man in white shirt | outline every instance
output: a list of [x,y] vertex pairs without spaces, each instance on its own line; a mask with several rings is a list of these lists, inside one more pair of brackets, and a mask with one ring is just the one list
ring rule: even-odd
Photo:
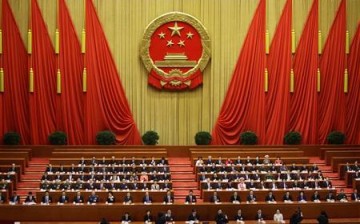
[[283,214],[279,212],[281,211],[278,209],[277,209],[275,214],[274,215],[273,220],[278,223],[285,223],[285,221],[283,219]]

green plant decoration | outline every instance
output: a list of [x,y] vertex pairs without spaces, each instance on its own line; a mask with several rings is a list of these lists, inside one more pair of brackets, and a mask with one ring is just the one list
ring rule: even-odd
[[108,130],[104,130],[106,131],[101,131],[97,133],[96,138],[96,140],[97,144],[102,145],[114,145],[116,142],[116,137],[114,133]]
[[255,132],[250,131],[246,131],[246,132],[241,133],[240,138],[240,143],[244,145],[253,145],[257,144],[258,140],[258,138]]
[[19,145],[21,140],[21,137],[19,133],[12,131],[5,133],[3,137],[3,141],[4,145]]
[[49,141],[51,145],[66,145],[67,143],[67,134],[64,132],[60,131],[56,131],[52,133],[51,133],[48,138]]
[[302,136],[301,136],[300,132],[292,131],[290,132],[288,132],[284,137],[284,144],[291,145],[296,145],[300,144],[302,140]]
[[195,136],[195,143],[198,145],[209,145],[211,143],[212,137],[210,133],[205,131],[199,131],[201,132],[197,132]]
[[339,131],[332,131],[327,137],[328,144],[344,144],[345,140],[345,134]]
[[153,131],[148,131],[142,136],[142,140],[145,145],[154,145],[158,144],[159,136],[157,132]]

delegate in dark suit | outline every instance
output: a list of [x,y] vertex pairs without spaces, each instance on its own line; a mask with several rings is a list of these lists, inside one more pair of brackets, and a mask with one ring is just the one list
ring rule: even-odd
[[10,198],[10,202],[13,203],[20,203],[20,197],[18,195],[14,195]]
[[59,198],[58,202],[61,203],[68,203],[69,201],[69,200],[68,196],[64,195],[61,195]]
[[224,224],[228,223],[228,218],[224,213],[220,212],[219,211],[215,218],[216,224]]
[[174,197],[171,195],[165,195],[164,198],[163,202],[164,201],[166,203],[173,203],[174,201]]
[[44,203],[49,204],[47,203],[52,203],[52,197],[47,195],[44,195],[42,198],[41,202]]
[[3,196],[0,192],[0,203],[4,203],[6,200],[4,196],[4,194]]
[[188,220],[189,221],[199,221],[199,215],[195,212],[194,211],[189,215]]
[[190,203],[196,203],[197,199],[196,201],[196,196],[194,195],[189,196],[191,195],[187,195],[185,201],[185,202]]
[[237,202],[235,201],[240,202],[240,200],[241,202],[240,197],[239,195],[232,195],[230,198],[230,202]]
[[84,196],[79,195],[75,196],[73,201],[76,203],[84,203],[84,201],[83,197]]

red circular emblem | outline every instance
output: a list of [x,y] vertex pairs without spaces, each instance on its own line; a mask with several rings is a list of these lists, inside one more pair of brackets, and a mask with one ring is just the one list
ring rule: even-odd
[[195,18],[187,14],[178,12],[173,12],[160,16],[149,24],[145,31],[140,54],[143,62],[149,73],[148,83],[152,86],[159,89],[174,90],[178,90],[193,89],[202,84],[202,72],[206,66],[210,58],[210,41],[206,30],[200,22]]

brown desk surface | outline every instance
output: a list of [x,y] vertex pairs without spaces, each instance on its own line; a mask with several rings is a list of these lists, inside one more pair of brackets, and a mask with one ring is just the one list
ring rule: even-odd
[[360,190],[360,180],[356,179],[353,181],[353,189],[355,189],[356,188],[359,192]]
[[[114,197],[116,198],[116,202],[120,203],[124,201],[124,198],[127,192],[130,192],[134,202],[137,203],[141,203],[145,194],[146,191],[138,190],[134,191],[130,190],[131,191],[113,191]],[[164,196],[166,195],[166,191],[164,190],[156,191],[148,190],[149,194],[152,198],[154,203],[155,202],[159,202],[159,203],[163,202]],[[108,195],[108,191],[96,191],[96,195],[98,195],[100,200],[100,202],[104,203],[105,202]],[[54,202],[57,202],[61,194],[61,191],[49,191],[49,193],[52,198]],[[88,198],[91,193],[91,191],[87,191],[84,190],[80,191],[82,196],[83,196],[85,201],[87,202]],[[72,202],[75,195],[76,195],[76,191],[66,191],[66,193],[69,198],[70,202]],[[40,192],[36,192],[37,203],[41,201],[42,197],[45,193],[45,191],[38,191]]]
[[289,219],[296,209],[300,207],[306,219],[311,219],[316,218],[322,210],[326,210],[330,218],[360,218],[360,203],[356,202],[339,203],[341,202],[331,203],[324,202],[322,203],[308,203],[304,204],[295,203],[291,204],[280,203],[274,204],[259,203],[257,204],[229,204],[231,203],[215,204],[204,203],[195,205],[175,204],[170,205],[158,204],[146,205],[142,204],[126,205],[119,204],[109,205],[104,204],[92,205],[34,205],[30,206],[18,205],[0,205],[0,220],[33,221],[97,221],[104,217],[110,220],[118,220],[125,212],[129,212],[132,217],[133,221],[142,221],[146,210],[150,210],[154,216],[171,208],[175,221],[186,220],[193,208],[197,210],[201,220],[214,220],[217,210],[221,209],[228,215],[229,219],[233,219],[238,209],[242,209],[245,220],[254,220],[257,210],[261,209],[266,219],[272,219],[274,213],[278,208],[283,214],[285,219]]
[[353,176],[355,176],[355,172],[353,171],[349,171],[345,173],[345,182],[347,186],[347,187],[351,187],[356,178]]
[[[263,190],[255,190],[253,191],[255,196],[256,196],[258,202],[265,202],[265,198],[268,194],[269,191],[272,191],[275,198],[278,202],[282,201],[283,197],[287,190],[288,191],[289,191],[293,199],[293,201],[296,201],[300,191],[303,191],[305,196],[308,201],[311,201],[311,197],[316,190],[317,190],[319,194],[321,199],[324,200],[324,199],[330,190],[326,189],[292,189],[282,190],[284,189],[270,190],[265,189]],[[249,193],[249,190],[238,191],[238,190],[230,191],[232,190],[219,190],[221,191],[216,191],[222,202],[229,202],[231,197],[235,191],[237,191],[240,198],[242,202],[245,202],[247,197]],[[202,193],[202,197],[204,201],[205,202],[209,202],[211,197],[215,191],[216,190],[203,190]],[[334,196],[336,195],[336,191],[335,189],[331,189],[332,193],[333,191]]]
[[[329,219],[329,223],[334,224],[358,224],[360,221],[358,218],[336,218],[334,219]],[[74,222],[21,222],[21,224],[71,224]],[[302,224],[316,224],[319,222],[315,219],[303,219],[301,223]],[[97,224],[100,222],[96,221],[98,222],[77,222],[77,224]],[[272,220],[266,220],[266,224],[279,224],[279,223]],[[246,220],[246,224],[259,224],[258,221],[250,221]],[[229,223],[227,224],[239,224],[235,221],[229,221]],[[145,222],[130,222],[133,224],[142,224]],[[209,224],[216,224],[216,222],[214,221],[210,221]],[[120,220],[108,220],[111,221],[116,221],[118,222]],[[182,221],[179,222],[182,223],[186,223],[188,222]],[[9,224],[14,224],[10,222]],[[8,223],[4,223],[2,224],[6,224]]]

